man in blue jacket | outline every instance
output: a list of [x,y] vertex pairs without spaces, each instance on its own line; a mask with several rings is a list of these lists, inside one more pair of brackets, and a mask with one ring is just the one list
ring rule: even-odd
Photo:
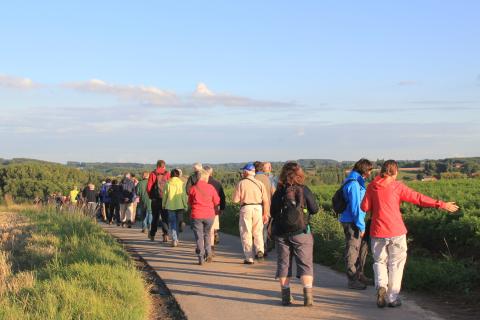
[[343,195],[347,205],[346,209],[341,215],[339,219],[343,226],[345,237],[345,263],[348,280],[348,288],[361,290],[366,289],[366,284],[372,282],[363,274],[366,257],[368,252],[368,231],[365,222],[365,213],[361,210],[360,206],[366,191],[365,180],[370,176],[373,166],[369,160],[363,158],[356,162],[352,170],[344,182],[343,189]]

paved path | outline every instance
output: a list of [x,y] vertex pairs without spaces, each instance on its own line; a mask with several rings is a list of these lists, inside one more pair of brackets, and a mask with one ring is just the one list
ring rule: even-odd
[[294,305],[285,308],[280,305],[279,284],[274,280],[275,266],[275,257],[269,257],[264,263],[248,266],[243,264],[242,252],[239,238],[231,235],[221,234],[221,242],[216,251],[217,255],[212,263],[199,266],[194,251],[193,234],[190,229],[180,235],[180,246],[174,248],[157,240],[150,242],[138,228],[129,229],[101,224],[105,229],[141,255],[160,276],[166,284],[187,316],[189,320],[213,319],[240,320],[251,319],[255,320],[310,319],[384,319],[392,320],[403,319],[442,319],[431,312],[421,309],[415,302],[404,297],[404,305],[399,308],[377,308],[375,302],[375,290],[371,287],[364,291],[347,290],[345,276],[321,265],[315,265],[314,306],[310,308],[303,307],[303,292],[298,280],[292,283],[292,293],[295,300]]

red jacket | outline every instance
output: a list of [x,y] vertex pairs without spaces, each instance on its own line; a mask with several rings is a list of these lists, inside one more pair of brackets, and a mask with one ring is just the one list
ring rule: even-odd
[[188,201],[191,208],[191,215],[192,219],[207,219],[215,217],[215,210],[214,208],[220,204],[220,199],[217,192],[213,186],[204,181],[200,180],[194,185],[190,188]]
[[388,238],[407,234],[407,230],[403,221],[400,209],[401,202],[407,202],[424,207],[445,208],[444,202],[430,198],[409,188],[401,182],[390,179],[377,176],[367,187],[366,193],[361,205],[361,209],[366,212],[371,212],[372,219],[370,233],[371,237]]
[[150,174],[147,183],[147,192],[151,200],[152,199],[156,199],[159,197],[156,197],[151,193],[154,185],[155,185],[157,178],[157,174],[167,173],[165,175],[165,176],[167,180],[170,179],[170,172],[165,172],[167,171],[166,170],[163,166],[163,168],[157,168],[153,171]]

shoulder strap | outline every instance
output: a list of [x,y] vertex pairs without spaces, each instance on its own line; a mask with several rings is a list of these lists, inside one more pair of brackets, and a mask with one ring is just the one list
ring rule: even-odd
[[355,181],[359,182],[357,180],[357,179],[354,178],[350,178],[346,180],[341,186],[342,189],[344,189],[342,188],[350,182]]
[[252,180],[254,179],[242,178],[242,180],[248,180],[254,184],[258,187],[262,194],[263,196],[263,190],[262,190],[261,186],[260,186],[255,182]]

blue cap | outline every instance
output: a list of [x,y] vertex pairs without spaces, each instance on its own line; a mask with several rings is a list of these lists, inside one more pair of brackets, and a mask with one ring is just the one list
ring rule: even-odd
[[247,163],[242,169],[243,170],[250,171],[255,170],[255,167],[253,163],[251,162]]

